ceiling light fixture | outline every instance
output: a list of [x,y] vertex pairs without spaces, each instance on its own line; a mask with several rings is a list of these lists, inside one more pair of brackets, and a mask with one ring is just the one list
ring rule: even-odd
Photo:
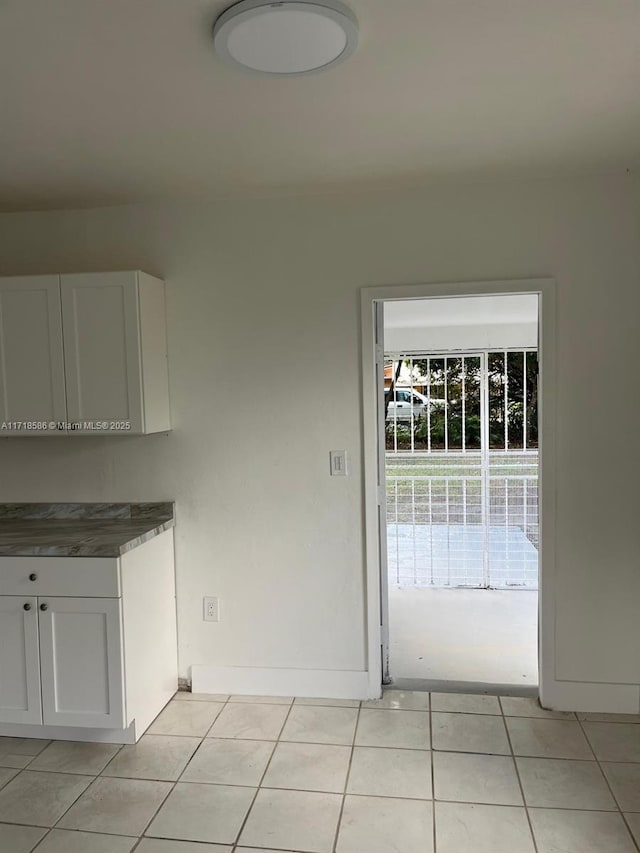
[[337,0],[282,0],[278,2],[263,0],[241,0],[221,14],[215,23],[213,31],[215,49],[224,60],[237,67],[268,76],[284,76],[305,74],[329,67],[347,58],[356,49],[358,33],[357,20],[346,6]]

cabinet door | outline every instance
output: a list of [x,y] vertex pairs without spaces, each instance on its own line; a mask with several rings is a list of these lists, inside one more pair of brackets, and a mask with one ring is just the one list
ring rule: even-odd
[[[57,422],[66,420],[65,387],[59,276],[0,278],[0,422]],[[12,434],[16,430],[0,430],[0,436]],[[33,430],[19,429],[26,434],[31,434]]]
[[[114,272],[61,275],[61,285],[68,420],[75,423],[129,421],[131,425],[130,433],[143,432],[143,405],[139,314],[137,276],[136,272]],[[90,432],[81,428],[78,432]]]
[[76,598],[39,598],[40,657],[41,667],[43,720],[46,725],[57,725],[99,728],[125,728],[121,616],[120,599]]
[[38,614],[36,598],[24,597],[0,596],[0,722],[38,724],[42,722],[38,639]]

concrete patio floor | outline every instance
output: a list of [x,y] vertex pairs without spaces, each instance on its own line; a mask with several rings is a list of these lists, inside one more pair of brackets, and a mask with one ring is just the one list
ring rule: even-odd
[[520,590],[452,589],[389,586],[390,670],[394,685],[404,689],[464,688],[469,692],[480,692],[488,686],[506,691],[512,695],[536,695],[538,682],[537,657],[537,592]]
[[488,528],[486,540],[484,527],[479,524],[416,524],[392,523],[387,525],[388,574],[390,583],[396,581],[399,585],[426,586],[433,582],[438,586],[452,584],[483,586],[485,546],[487,550],[490,586],[526,585],[535,590],[538,582],[538,552],[518,525],[493,525]]

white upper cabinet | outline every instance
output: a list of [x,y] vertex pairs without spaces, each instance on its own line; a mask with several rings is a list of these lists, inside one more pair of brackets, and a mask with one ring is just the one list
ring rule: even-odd
[[61,275],[61,288],[68,420],[75,423],[107,423],[109,432],[122,430],[137,433],[164,431],[170,428],[168,403],[164,292],[163,282],[140,271]]
[[[127,271],[6,279],[0,279],[0,388],[2,392],[0,419],[5,422],[35,421],[71,424],[65,433],[122,435],[160,432],[170,430],[164,292],[164,282],[139,271]],[[0,435],[44,433],[29,426],[11,427],[0,431]],[[61,434],[57,429],[44,434]]]
[[24,434],[19,424],[26,421],[34,423],[66,420],[63,347],[59,279],[57,275],[45,276],[0,278],[0,421],[6,425],[0,435],[7,435],[14,431]]

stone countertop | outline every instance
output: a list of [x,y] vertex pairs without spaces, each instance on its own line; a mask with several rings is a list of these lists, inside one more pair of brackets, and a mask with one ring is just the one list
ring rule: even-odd
[[173,502],[129,504],[0,504],[0,557],[42,556],[97,557],[118,557],[174,526],[175,522]]

